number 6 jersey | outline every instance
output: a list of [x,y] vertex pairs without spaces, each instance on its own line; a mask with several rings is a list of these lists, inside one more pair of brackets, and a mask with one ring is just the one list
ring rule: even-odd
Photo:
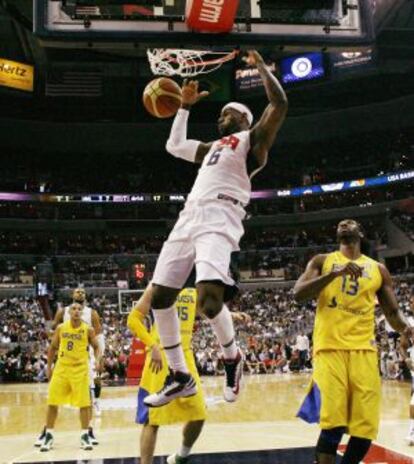
[[213,199],[217,199],[219,194],[223,194],[239,201],[243,206],[249,203],[251,191],[251,184],[247,169],[247,157],[250,150],[250,131],[242,131],[223,138],[214,142],[204,159],[200,168],[188,200]]
[[[363,268],[362,277],[355,280],[348,275],[337,277],[319,293],[313,338],[314,346],[314,354],[322,350],[366,350],[375,351],[375,314],[376,294],[382,284],[382,278],[377,261],[362,254],[354,263]],[[336,251],[327,255],[322,268],[322,275],[331,272],[335,267],[344,265],[351,261],[340,252]]]

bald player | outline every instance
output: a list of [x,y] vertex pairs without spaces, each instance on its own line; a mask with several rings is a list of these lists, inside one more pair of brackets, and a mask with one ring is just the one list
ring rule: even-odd
[[269,103],[257,123],[253,124],[253,115],[246,105],[236,102],[231,102],[224,106],[218,119],[219,139],[213,142],[207,143],[187,138],[187,124],[191,108],[209,93],[199,91],[197,81],[184,81],[182,88],[182,104],[175,117],[165,149],[173,156],[201,165],[195,182],[177,222],[163,247],[157,262],[153,277],[153,292],[151,304],[162,346],[172,373],[161,390],[146,397],[144,401],[148,407],[159,407],[178,397],[186,397],[197,393],[197,386],[186,363],[181,341],[178,316],[174,304],[194,265],[196,269],[196,283],[198,298],[198,310],[207,317],[221,347],[225,370],[224,399],[229,402],[235,402],[239,395],[243,368],[243,356],[236,342],[233,324],[229,309],[223,303],[225,286],[234,283],[228,272],[232,252],[239,251],[239,242],[244,232],[242,221],[246,217],[245,206],[250,202],[251,178],[267,164],[268,153],[285,118],[288,104],[286,94],[257,51],[249,51],[246,62],[259,71]]

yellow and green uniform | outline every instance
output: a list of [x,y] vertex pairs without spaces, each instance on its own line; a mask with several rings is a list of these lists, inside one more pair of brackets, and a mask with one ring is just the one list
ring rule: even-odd
[[[175,305],[179,316],[180,326],[181,341],[187,366],[191,374],[196,381],[198,390],[196,395],[188,398],[179,398],[164,406],[157,408],[148,408],[143,401],[145,397],[160,390],[163,386],[168,373],[168,364],[163,348],[162,351],[162,369],[157,373],[153,373],[150,369],[151,355],[147,354],[138,393],[138,405],[137,409],[136,422],[142,424],[148,423],[151,425],[166,425],[174,423],[201,420],[206,419],[206,409],[200,381],[191,345],[194,322],[196,313],[197,297],[197,291],[193,288],[185,288],[180,293],[177,298]],[[150,332],[153,339],[160,345],[159,335],[152,320]]]
[[[376,294],[382,284],[382,278],[378,263],[364,254],[353,262],[363,269],[361,278],[353,279],[349,275],[337,277],[319,293],[313,337],[314,351],[312,385],[298,415],[309,422],[319,422],[322,429],[329,429],[337,427],[345,427],[350,435],[375,440],[378,431],[380,400],[380,380],[377,353],[375,342],[375,314]],[[322,275],[329,273],[338,266],[346,265],[350,260],[337,250],[327,255],[322,268]]]
[[69,320],[60,325],[58,357],[49,386],[48,397],[48,405],[58,405],[69,404],[75,407],[85,407],[90,406],[88,355],[88,325],[82,321],[79,327],[74,328]]

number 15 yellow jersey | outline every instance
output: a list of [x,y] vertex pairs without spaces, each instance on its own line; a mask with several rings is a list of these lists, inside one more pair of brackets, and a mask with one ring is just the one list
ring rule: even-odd
[[[175,307],[177,309],[180,325],[180,333],[183,350],[187,350],[191,349],[191,343],[196,313],[197,301],[197,292],[195,288],[188,287],[183,289],[179,294],[176,300]],[[152,337],[160,344],[159,336],[156,325],[153,323],[150,332]]]
[[[375,351],[375,314],[376,294],[382,284],[382,276],[377,262],[362,254],[358,259],[353,261],[363,269],[362,276],[354,281],[349,275],[337,277],[319,293],[313,338],[314,346],[314,353],[323,350],[366,350]],[[322,274],[327,274],[336,267],[344,265],[351,261],[340,252],[336,251],[327,255],[322,268]]]

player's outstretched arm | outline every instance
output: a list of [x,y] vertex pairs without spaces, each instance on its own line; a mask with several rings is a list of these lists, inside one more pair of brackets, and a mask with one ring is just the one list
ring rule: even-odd
[[413,329],[410,328],[400,312],[397,300],[393,288],[393,284],[391,276],[387,268],[383,265],[379,263],[379,267],[382,277],[382,284],[377,293],[378,300],[381,307],[388,322],[395,331],[411,338]]
[[266,165],[268,153],[275,140],[277,134],[286,116],[288,108],[288,99],[281,85],[277,79],[268,68],[260,54],[257,51],[253,50],[248,52],[246,60],[248,64],[256,66],[262,79],[269,102],[259,121],[253,128],[251,132],[251,144],[253,153],[261,166]]
[[181,107],[176,114],[166,146],[166,150],[175,157],[180,158],[193,163],[201,163],[211,147],[211,144],[206,144],[196,140],[187,139],[187,127],[190,108],[204,97],[208,96],[209,92],[205,91],[201,92],[198,91],[198,81],[190,81],[184,80],[182,87],[182,102]]
[[147,287],[135,306],[131,310],[128,317],[127,322],[128,327],[132,333],[144,343],[150,350],[151,356],[150,367],[153,372],[157,373],[162,367],[162,358],[160,348],[157,343],[148,331],[144,324],[144,319],[151,309],[152,289],[152,284],[150,283]]

